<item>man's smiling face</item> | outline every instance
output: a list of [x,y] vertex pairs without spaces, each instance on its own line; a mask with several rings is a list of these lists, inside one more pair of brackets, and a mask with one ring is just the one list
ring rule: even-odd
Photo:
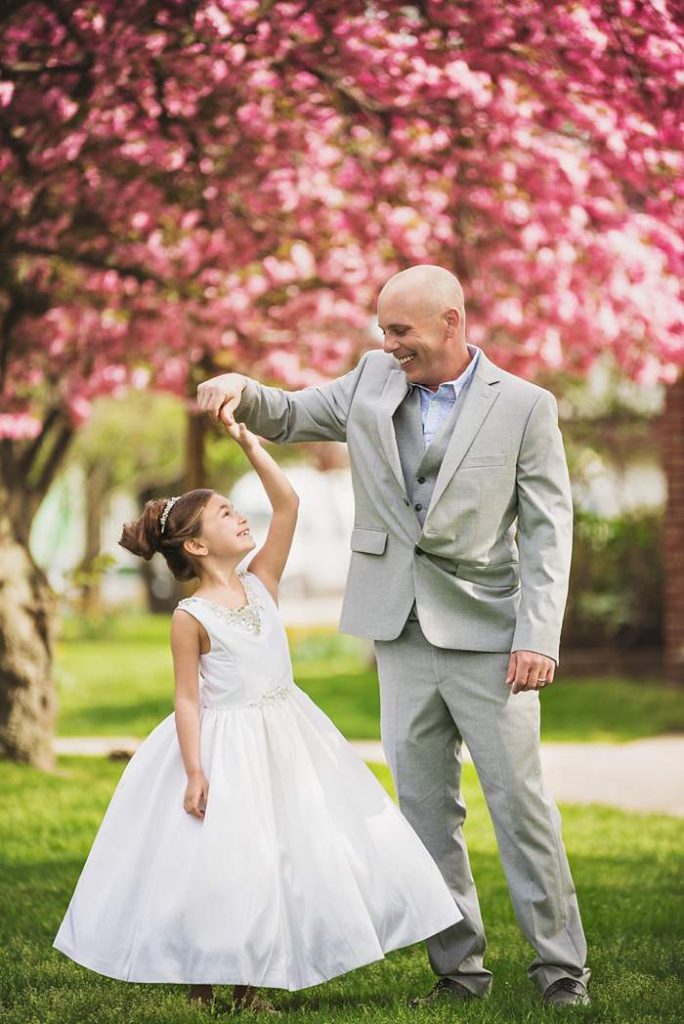
[[380,295],[378,306],[378,322],[384,336],[384,351],[394,356],[409,382],[436,386],[444,380],[452,357],[453,321],[455,311],[431,313],[417,303],[408,301],[404,296],[390,293]]
[[384,335],[384,351],[392,355],[410,383],[423,385],[435,389],[443,382],[454,379],[468,364],[471,357],[465,341],[465,307],[462,287],[456,276],[444,268],[433,265],[417,265],[394,274],[382,287],[378,300],[378,323]]

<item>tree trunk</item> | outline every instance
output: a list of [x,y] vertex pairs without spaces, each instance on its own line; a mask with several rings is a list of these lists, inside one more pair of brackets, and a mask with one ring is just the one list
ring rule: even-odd
[[56,711],[56,701],[52,680],[53,623],[55,608],[55,597],[43,572],[35,564],[25,543],[18,537],[6,510],[9,503],[7,492],[0,485],[0,560],[0,757],[28,763],[45,770],[53,768],[52,736]]
[[85,548],[81,566],[88,576],[81,586],[81,596],[82,610],[87,615],[92,616],[101,613],[101,579],[99,575],[92,579],[90,572],[94,562],[101,553],[102,537],[102,523],[105,513],[106,501],[111,488],[109,467],[103,462],[85,466],[86,474],[84,493],[85,517]]
[[185,481],[183,490],[188,491],[198,488],[203,488],[207,486],[207,477],[205,463],[205,437],[206,425],[204,415],[190,409],[187,414],[186,437]]
[[0,757],[28,763],[45,770],[53,768],[52,737],[57,705],[52,676],[52,660],[56,598],[45,575],[32,558],[29,547],[30,528],[36,513],[66,455],[73,436],[73,428],[61,409],[49,409],[38,435],[27,442],[0,439]]
[[684,373],[676,382],[667,388],[663,415],[660,423],[664,470],[666,474],[668,492],[664,523],[664,610],[665,670],[668,681],[673,685],[684,686]]

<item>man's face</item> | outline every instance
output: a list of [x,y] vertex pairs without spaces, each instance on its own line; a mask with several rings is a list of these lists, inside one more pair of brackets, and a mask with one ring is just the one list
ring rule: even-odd
[[401,296],[390,296],[381,295],[378,305],[378,322],[384,336],[383,350],[392,355],[406,375],[409,382],[436,386],[446,379],[445,373],[453,356],[453,342],[458,321],[458,311],[454,310],[435,313],[422,308],[418,304],[409,302]]

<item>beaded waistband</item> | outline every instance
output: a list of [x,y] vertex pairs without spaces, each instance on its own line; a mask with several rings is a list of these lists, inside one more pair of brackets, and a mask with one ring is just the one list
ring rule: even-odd
[[260,707],[281,701],[290,696],[294,692],[295,686],[290,684],[283,686],[279,686],[265,691],[258,697],[248,703],[233,705],[214,705],[202,704],[202,708],[208,708],[212,710],[226,710],[230,711],[256,707]]

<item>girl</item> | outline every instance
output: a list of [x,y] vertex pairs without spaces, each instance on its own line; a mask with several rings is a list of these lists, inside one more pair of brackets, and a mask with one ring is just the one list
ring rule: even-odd
[[299,500],[280,468],[242,423],[225,426],[242,447],[262,481],[273,510],[267,538],[246,569],[237,568],[256,546],[247,521],[223,496],[207,488],[148,502],[138,520],[124,526],[120,545],[147,559],[159,550],[177,580],[200,580],[195,594],[180,601],[171,619],[171,645],[175,678],[175,711],[156,726],[126,766],[106,812],[53,945],[81,965],[125,982],[190,983],[189,999],[212,1003],[212,984],[233,984],[233,1008],[276,1009],[256,991],[257,986],[296,990],[318,984],[441,931],[463,917],[439,871],[414,831],[368,768],[329,719],[294,682],[285,629],[278,610],[278,586],[291,545]]

